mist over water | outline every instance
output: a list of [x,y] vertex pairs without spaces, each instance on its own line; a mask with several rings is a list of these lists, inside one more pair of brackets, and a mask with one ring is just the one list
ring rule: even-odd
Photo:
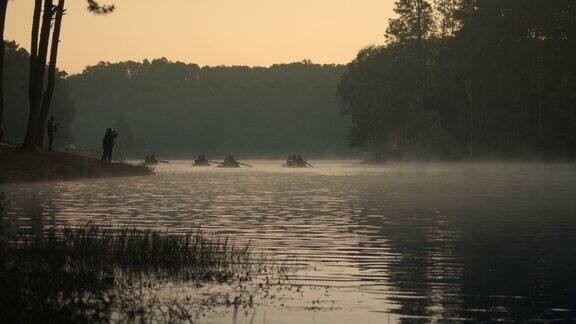
[[317,318],[333,323],[345,323],[351,319],[379,322],[388,318],[425,317],[493,319],[567,319],[576,317],[576,219],[576,166],[572,164],[498,163],[402,163],[386,166],[366,166],[353,161],[325,161],[314,163],[315,168],[299,169],[281,168],[282,161],[241,161],[253,164],[255,168],[229,169],[191,167],[191,160],[158,165],[157,174],[147,177],[4,185],[0,187],[10,202],[8,211],[9,231],[40,234],[53,228],[72,224],[125,225],[179,231],[198,226],[206,230],[229,234],[237,240],[253,240],[256,247],[283,255],[295,255],[310,267],[291,276],[290,282],[329,289],[321,308],[334,307],[334,312],[305,310],[316,296],[306,295],[288,305],[290,317],[282,316],[283,308],[268,309],[266,305],[257,306],[258,318],[265,316],[274,324],[273,319]]

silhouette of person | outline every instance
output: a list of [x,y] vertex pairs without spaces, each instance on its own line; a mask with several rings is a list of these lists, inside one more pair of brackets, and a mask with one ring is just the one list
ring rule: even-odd
[[49,151],[52,151],[53,142],[55,134],[57,133],[57,128],[59,125],[59,123],[55,124],[54,123],[54,116],[51,116],[47,123],[47,130],[49,143],[48,148]]
[[104,136],[102,143],[103,149],[103,153],[101,158],[101,162],[106,162],[111,163],[112,157],[112,152],[114,145],[114,139],[118,136],[115,131],[114,132],[111,128],[107,128],[107,130]]

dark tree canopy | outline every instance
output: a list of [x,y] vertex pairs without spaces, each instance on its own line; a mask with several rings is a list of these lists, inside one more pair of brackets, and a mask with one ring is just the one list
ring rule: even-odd
[[[105,129],[116,124],[120,129],[118,142],[126,151],[143,152],[195,154],[201,152],[221,154],[227,152],[256,155],[283,154],[291,152],[330,154],[345,151],[345,135],[349,119],[339,115],[339,108],[335,95],[337,84],[344,70],[344,66],[334,65],[319,65],[308,62],[274,65],[268,68],[239,66],[201,67],[197,65],[159,59],[151,61],[138,62],[104,63],[88,67],[80,74],[69,77],[68,81],[78,112],[74,127],[77,143],[86,148],[98,148]],[[131,134],[123,134],[127,129]]]
[[[403,0],[396,2],[398,18],[392,19],[388,31],[389,41],[386,45],[370,47],[362,50],[348,68],[339,85],[339,97],[352,121],[349,138],[351,146],[363,148],[377,155],[384,153],[422,158],[505,157],[530,157],[563,158],[576,156],[576,34],[576,3],[571,0],[546,1],[450,0]],[[426,22],[422,28],[418,21]]]
[[[6,62],[5,69],[5,94],[6,110],[5,115],[9,138],[12,143],[22,143],[25,134],[28,114],[28,88],[29,66],[29,53],[14,42],[6,42],[5,58]],[[57,122],[60,124],[55,142],[56,146],[71,144],[73,143],[73,137],[71,128],[71,124],[75,117],[75,109],[66,82],[66,73],[62,71],[57,71],[57,79],[51,113],[57,117]]]

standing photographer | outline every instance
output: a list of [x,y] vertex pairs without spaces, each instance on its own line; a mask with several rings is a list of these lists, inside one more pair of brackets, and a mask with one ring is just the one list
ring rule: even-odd
[[101,158],[101,162],[109,161],[107,162],[111,164],[112,157],[112,153],[114,145],[114,139],[118,136],[117,133],[110,128],[108,128],[103,139],[102,143],[103,149],[103,153]]

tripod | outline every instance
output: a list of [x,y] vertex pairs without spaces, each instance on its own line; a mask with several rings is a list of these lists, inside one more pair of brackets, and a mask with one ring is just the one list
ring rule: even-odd
[[123,162],[124,160],[119,148],[116,142],[114,145],[114,147],[115,147],[118,154],[120,158],[120,162]]

